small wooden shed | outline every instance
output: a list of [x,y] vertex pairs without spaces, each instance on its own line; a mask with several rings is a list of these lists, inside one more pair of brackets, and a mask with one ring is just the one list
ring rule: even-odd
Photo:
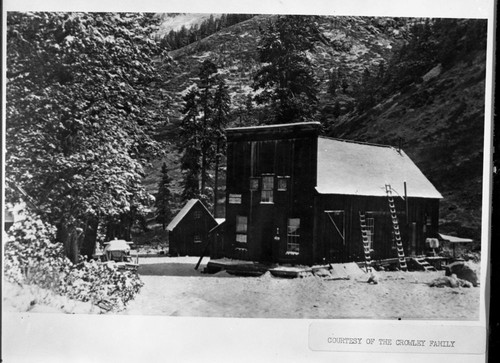
[[197,199],[191,199],[185,205],[168,225],[167,230],[169,233],[169,255],[178,255],[201,256],[209,240],[209,232],[219,224],[201,201]]

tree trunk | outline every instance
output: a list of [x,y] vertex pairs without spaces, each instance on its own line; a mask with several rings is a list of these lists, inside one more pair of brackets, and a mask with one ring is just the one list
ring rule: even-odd
[[116,222],[110,221],[107,223],[106,230],[106,241],[108,241],[118,238],[118,234],[119,234],[118,230],[118,226]]
[[78,240],[79,235],[77,231],[75,226],[67,221],[63,218],[57,227],[57,231],[56,236],[57,240],[63,243],[65,255],[74,263],[78,262],[79,251]]
[[200,194],[204,194],[205,190],[206,182],[206,176],[207,160],[206,151],[204,148],[202,151],[202,156],[201,175],[201,187]]
[[119,237],[124,239],[126,240],[130,240],[131,228],[133,221],[133,212],[131,211],[129,212],[123,213],[120,218],[119,227]]
[[81,249],[80,250],[80,254],[88,259],[91,259],[95,251],[97,236],[98,226],[99,222],[97,218],[88,221],[84,235]]

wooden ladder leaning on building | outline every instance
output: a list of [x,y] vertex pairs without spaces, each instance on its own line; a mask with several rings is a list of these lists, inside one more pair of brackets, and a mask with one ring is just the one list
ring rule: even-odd
[[392,190],[391,185],[387,184],[385,186],[389,204],[390,211],[396,244],[399,263],[400,270],[407,271],[407,267],[405,255],[400,232],[399,223],[396,211],[394,199],[392,194]]
[[359,213],[361,230],[362,234],[363,245],[365,258],[365,263],[367,273],[372,271],[371,260],[371,247],[369,241],[367,228],[366,223],[366,219],[365,214],[360,211]]

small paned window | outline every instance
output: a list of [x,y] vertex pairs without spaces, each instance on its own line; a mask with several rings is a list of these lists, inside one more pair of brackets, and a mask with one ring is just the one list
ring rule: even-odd
[[431,216],[430,216],[426,214],[425,215],[424,217],[425,223],[422,228],[424,233],[427,233],[428,228],[431,227],[432,223]]
[[277,178],[277,190],[280,191],[286,191],[288,188],[288,181],[289,177],[279,176]]
[[261,203],[273,203],[274,180],[274,176],[272,175],[263,175],[262,180]]
[[202,214],[201,211],[197,210],[194,212],[194,219],[201,219]]
[[202,241],[201,236],[199,234],[195,234],[194,237],[194,243],[201,243]]
[[245,216],[237,216],[236,219],[236,242],[245,243],[247,242],[247,224],[248,218]]
[[250,191],[257,191],[259,188],[259,178],[252,177],[251,179],[250,177]]
[[289,218],[287,225],[287,254],[299,254],[300,245],[299,241],[300,235],[299,231],[300,227],[300,218]]

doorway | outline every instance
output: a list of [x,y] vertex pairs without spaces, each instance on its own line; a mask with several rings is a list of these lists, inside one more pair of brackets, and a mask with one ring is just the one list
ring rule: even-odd
[[346,261],[346,252],[345,229],[345,214],[344,210],[325,210],[325,223],[327,224],[325,229],[326,244],[326,254],[328,262],[338,263],[342,263]]

